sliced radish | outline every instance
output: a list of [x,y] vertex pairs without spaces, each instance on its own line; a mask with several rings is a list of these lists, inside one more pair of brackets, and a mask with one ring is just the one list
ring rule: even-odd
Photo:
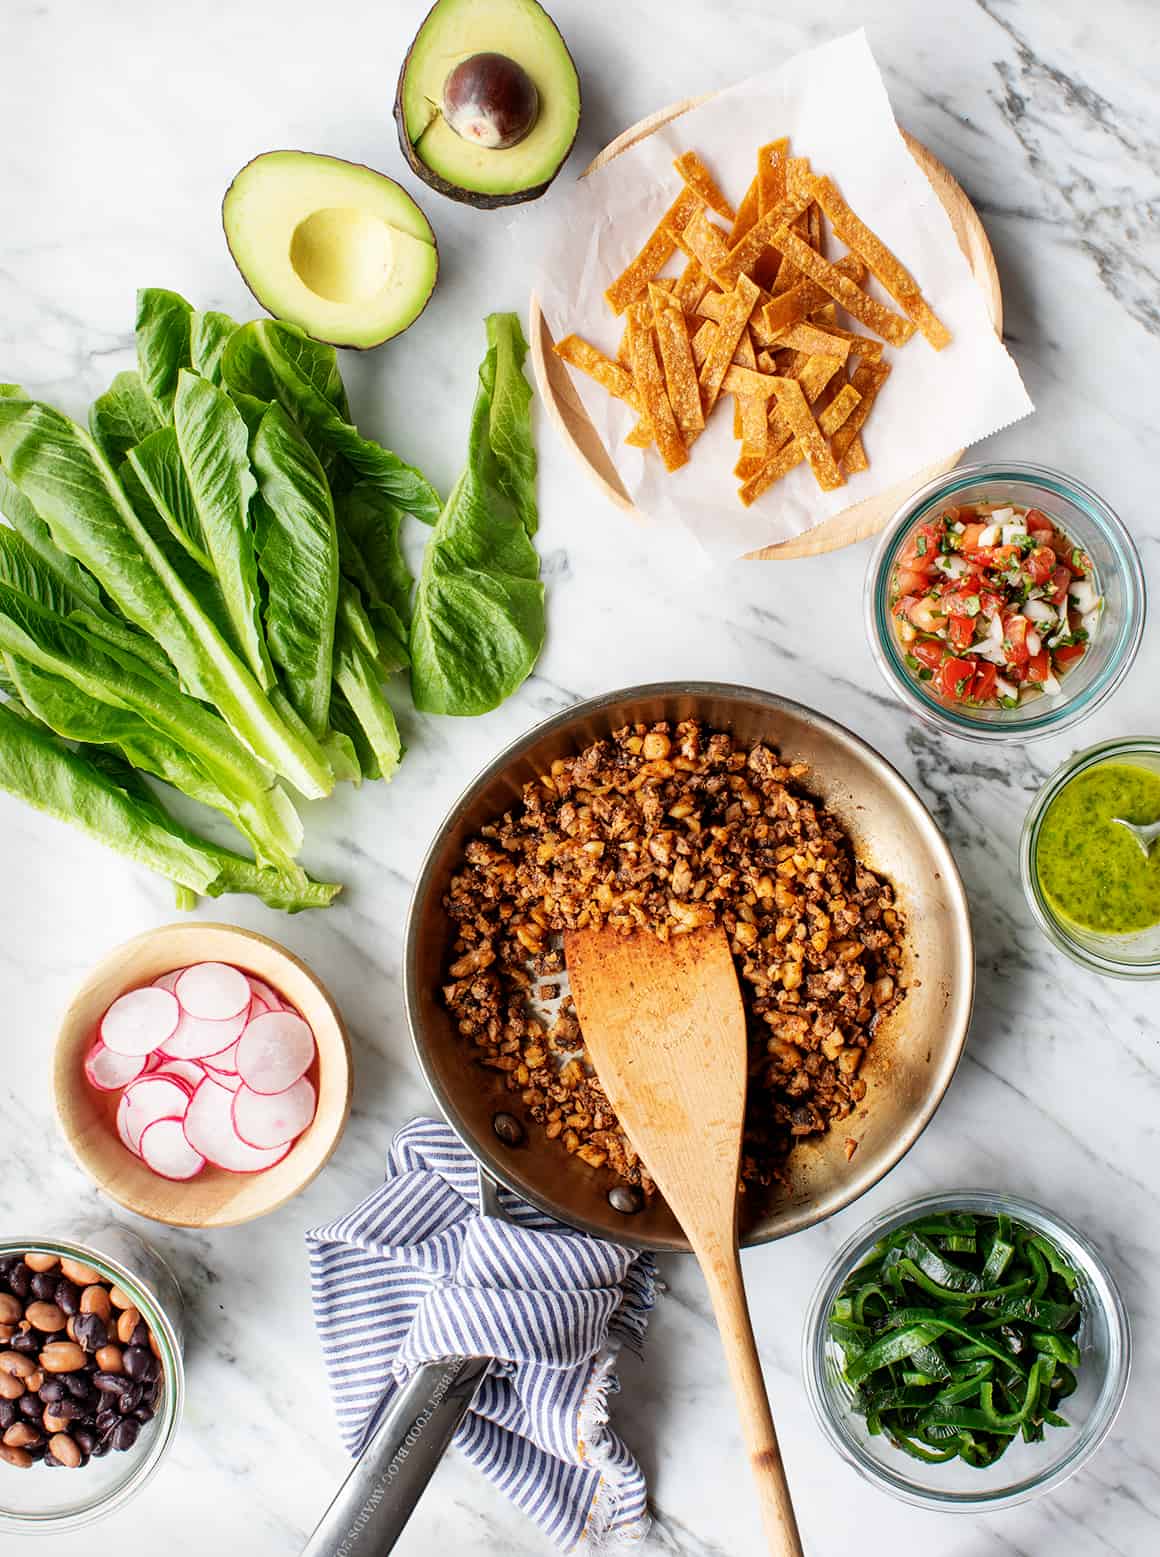
[[257,1093],[243,1084],[234,1095],[232,1117],[234,1129],[243,1142],[256,1148],[267,1148],[293,1141],[309,1125],[315,1114],[316,1096],[314,1086],[303,1076],[284,1091],[274,1095]]
[[253,1147],[243,1142],[234,1129],[231,1116],[233,1101],[231,1092],[207,1078],[196,1091],[184,1117],[183,1126],[188,1145],[214,1166],[236,1173],[257,1172],[274,1165],[290,1151],[289,1143],[265,1150]]
[[288,1008],[288,1003],[270,986],[262,980],[251,974],[247,976],[253,994],[268,1010],[276,1012]]
[[118,1091],[139,1077],[150,1062],[144,1056],[131,1056],[118,1054],[109,1050],[98,1037],[90,1047],[84,1062],[84,1072],[91,1085],[102,1091]]
[[204,1078],[204,1070],[201,1064],[192,1060],[166,1058],[162,1055],[163,1062],[152,1074],[172,1078],[188,1088],[191,1095]]
[[215,1084],[231,1093],[235,1093],[242,1085],[241,1076],[236,1072],[222,1072],[207,1066],[205,1073],[206,1077]]
[[212,1071],[215,1075],[224,1074],[234,1077],[238,1076],[236,1060],[238,1041],[224,1050],[207,1057],[202,1063],[206,1071]]
[[249,1010],[248,1005],[246,1010],[227,1020],[209,1020],[197,1018],[183,1012],[176,1030],[163,1046],[164,1053],[170,1058],[188,1060],[200,1059],[221,1053],[235,1043],[247,1025]]
[[186,970],[185,968],[178,968],[162,974],[152,981],[152,986],[173,992],[177,981]]
[[142,1129],[140,1140],[140,1155],[147,1166],[160,1176],[174,1181],[183,1181],[193,1178],[205,1167],[206,1159],[191,1147],[185,1136],[182,1119],[168,1117],[155,1120]]
[[158,1119],[183,1116],[191,1104],[190,1095],[185,1086],[173,1079],[151,1075],[131,1083],[123,1093],[117,1110],[116,1127],[123,1144],[136,1155],[140,1155],[140,1137],[145,1128]]
[[238,1045],[237,1067],[244,1083],[255,1092],[270,1094],[284,1091],[308,1070],[316,1052],[313,1031],[301,1017],[288,1011],[258,1016],[248,1023]]
[[252,993],[247,977],[239,969],[223,963],[207,962],[188,967],[177,980],[174,991],[183,1011],[191,1017],[205,1021],[225,1021],[248,1011]]
[[129,1056],[142,1056],[163,1045],[176,1031],[181,1015],[177,999],[171,992],[149,986],[127,992],[112,1003],[101,1020],[99,1036],[107,1048],[118,1054]]

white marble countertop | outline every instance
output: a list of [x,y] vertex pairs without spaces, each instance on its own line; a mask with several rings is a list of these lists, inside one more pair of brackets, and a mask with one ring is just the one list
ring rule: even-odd
[[[242,1231],[150,1233],[178,1270],[190,1300],[189,1410],[172,1458],[142,1496],[98,1532],[50,1542],[53,1557],[77,1557],[111,1541],[124,1553],[293,1557],[344,1471],[308,1313],[302,1230],[348,1207],[376,1182],[392,1131],[429,1103],[414,1066],[399,997],[400,940],[410,883],[431,831],[464,782],[499,746],[549,712],[620,683],[710,677],[784,691],[838,718],[872,741],[915,783],[949,836],[970,893],[979,953],[979,997],[966,1057],[933,1126],[886,1182],[830,1223],[745,1258],[761,1352],[810,1557],[930,1552],[942,1557],[1142,1557],[1159,1549],[1160,1213],[1150,1160],[1160,1109],[1157,987],[1104,982],[1053,953],[1029,919],[1017,880],[1016,839],[1033,791],[1071,749],[1121,733],[1158,733],[1159,628],[1115,699],[1074,736],[1001,754],[931,737],[884,692],[864,639],[860,602],[867,547],[786,566],[739,563],[710,578],[685,554],[634,528],[594,494],[541,417],[541,546],[549,589],[550,639],[536,674],[506,707],[479,721],[405,720],[410,752],[396,780],[308,808],[307,864],[349,888],[332,911],[286,920],[240,898],[202,910],[268,931],[308,958],[341,999],[354,1032],[356,1084],[353,1118],[333,1162],[300,1200]],[[427,2],[123,0],[5,0],[0,28],[7,138],[0,176],[0,374],[77,413],[131,357],[134,288],[172,285],[206,307],[253,312],[218,230],[217,209],[229,175],[258,150],[293,145],[369,161],[414,189],[438,230],[443,266],[434,302],[405,338],[343,367],[360,422],[448,486],[461,462],[484,312],[526,306],[527,276],[550,207],[481,215],[428,192],[405,172],[390,115],[397,66]],[[561,0],[553,8],[585,79],[585,120],[567,178],[621,128],[671,99],[709,89],[865,21],[900,119],[946,162],[978,204],[1000,263],[1009,337],[1039,414],[979,450],[1063,465],[1102,492],[1134,530],[1154,592],[1160,590],[1160,521],[1156,516],[1160,130],[1153,8],[1142,1],[834,0],[810,22],[754,0],[633,0],[616,6]],[[998,1516],[968,1520],[913,1511],[868,1487],[823,1444],[805,1404],[798,1359],[801,1313],[828,1254],[869,1215],[921,1190],[972,1182],[1048,1201],[1095,1235],[1113,1262],[1136,1326],[1136,1374],[1112,1438],[1088,1469],[1051,1497]],[[11,1232],[98,1202],[55,1135],[47,1072],[56,1021],[71,989],[109,946],[174,916],[169,889],[65,828],[0,797],[4,891],[0,956],[5,1061],[0,1076],[0,1225]],[[706,1298],[692,1264],[670,1258],[643,1365],[627,1362],[615,1418],[649,1472],[657,1553],[746,1557],[761,1550],[757,1518]],[[440,1470],[398,1550],[530,1557],[546,1550],[537,1533],[453,1453]]]

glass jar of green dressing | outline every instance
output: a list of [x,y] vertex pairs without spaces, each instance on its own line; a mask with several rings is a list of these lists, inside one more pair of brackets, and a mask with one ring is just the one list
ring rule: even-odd
[[1123,821],[1144,825],[1160,821],[1160,739],[1134,738],[1103,743],[1074,756],[1049,779],[1030,810],[1022,835],[1021,868],[1024,888],[1036,921],[1054,943],[1080,963],[1105,974],[1124,977],[1160,977],[1160,840],[1147,853]]

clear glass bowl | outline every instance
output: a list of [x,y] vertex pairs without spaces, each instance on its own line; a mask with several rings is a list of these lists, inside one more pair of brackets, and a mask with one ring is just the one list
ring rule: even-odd
[[143,1427],[132,1449],[107,1454],[76,1470],[50,1469],[38,1464],[21,1470],[0,1462],[0,1533],[27,1535],[56,1535],[88,1524],[120,1508],[150,1480],[172,1444],[182,1413],[184,1384],[182,1356],[184,1309],[179,1286],[165,1261],[133,1231],[112,1221],[69,1227],[61,1237],[6,1237],[0,1241],[0,1257],[27,1252],[52,1253],[90,1265],[128,1294],[157,1339],[165,1387],[155,1416]]
[[1040,886],[1036,868],[1036,852],[1041,828],[1052,801],[1072,779],[1091,769],[1108,763],[1136,765],[1160,774],[1160,738],[1136,737],[1107,741],[1073,755],[1054,772],[1038,794],[1025,820],[1020,844],[1020,870],[1025,894],[1036,922],[1054,945],[1085,967],[1112,977],[1144,979],[1160,977],[1160,925],[1124,934],[1102,933],[1074,924],[1054,908]]
[[[1092,1457],[1112,1427],[1126,1389],[1130,1365],[1130,1330],[1123,1300],[1099,1252],[1077,1228],[1037,1204],[990,1190],[944,1191],[919,1197],[866,1223],[838,1251],[823,1274],[808,1310],[803,1339],[803,1368],[808,1396],[823,1433],[840,1455],[874,1485],[913,1505],[953,1512],[993,1511],[1032,1499],[1061,1484]],[[1077,1338],[1082,1356],[1077,1389],[1061,1408],[1072,1426],[1046,1430],[1043,1442],[1027,1444],[1018,1438],[996,1464],[979,1471],[956,1460],[931,1466],[912,1459],[883,1436],[870,1436],[864,1418],[853,1412],[853,1391],[841,1375],[841,1349],[828,1337],[827,1316],[844,1280],[866,1259],[879,1239],[923,1214],[962,1211],[993,1215],[1003,1212],[1047,1235],[1065,1254],[1079,1273],[1084,1315]]]
[[[1145,583],[1137,552],[1121,520],[1095,492],[1063,473],[1032,464],[978,464],[961,466],[921,488],[900,509],[881,536],[869,565],[865,595],[866,624],[871,648],[882,675],[898,698],[927,722],[952,735],[984,742],[1034,739],[1061,732],[1088,716],[1109,696],[1130,668],[1140,643],[1146,615]],[[1085,656],[1063,678],[1058,696],[1036,695],[1013,709],[966,708],[932,690],[933,683],[920,682],[908,667],[890,615],[890,582],[897,557],[915,524],[947,503],[962,504],[981,501],[1004,501],[1045,512],[1091,558],[1104,605],[1098,629]]]

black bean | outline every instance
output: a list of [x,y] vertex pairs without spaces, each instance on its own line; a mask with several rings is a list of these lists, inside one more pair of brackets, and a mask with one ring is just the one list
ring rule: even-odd
[[88,1353],[92,1353],[107,1344],[108,1328],[105,1320],[95,1312],[77,1316],[74,1321],[74,1330],[76,1342]]
[[25,1452],[34,1460],[42,1460],[47,1453],[45,1440],[41,1440],[40,1442],[25,1446]]
[[80,1303],[80,1288],[67,1277],[58,1277],[54,1291],[54,1300],[67,1316],[72,1316],[79,1313]]
[[56,1458],[51,1451],[46,1449],[43,1459],[43,1464],[49,1468],[59,1467],[64,1464]]
[[19,1262],[19,1256],[5,1256],[0,1259],[0,1283],[6,1284],[12,1271]]
[[123,1353],[123,1365],[125,1373],[136,1383],[150,1383],[157,1375],[157,1364],[151,1352],[146,1348],[130,1346]]
[[10,1348],[22,1353],[35,1353],[41,1349],[41,1342],[34,1331],[18,1331],[8,1342]]
[[75,1370],[58,1376],[62,1378],[69,1393],[76,1399],[84,1401],[92,1398],[93,1392],[93,1381],[90,1375],[79,1370]]
[[121,1415],[131,1415],[142,1402],[143,1390],[140,1386],[131,1386],[127,1391],[118,1397],[117,1408]]
[[0,1433],[6,1431],[18,1418],[16,1402],[5,1399],[0,1399]]
[[47,1376],[38,1392],[42,1400],[46,1402],[59,1402],[67,1395],[67,1388],[61,1376]]
[[135,1387],[130,1380],[123,1375],[105,1372],[96,1372],[91,1378],[97,1389],[104,1393],[119,1396],[130,1391]]
[[130,1339],[130,1346],[149,1348],[149,1329],[145,1321],[141,1319],[136,1326]]
[[107,1440],[98,1439],[95,1443],[91,1451],[91,1457],[101,1457],[109,1452],[109,1444]]
[[20,1415],[32,1422],[39,1423],[43,1416],[44,1404],[36,1394],[26,1392],[17,1400],[17,1407]]
[[140,1405],[132,1413],[133,1418],[138,1422],[143,1425],[152,1420],[155,1413],[152,1407],[148,1405]]
[[608,1199],[611,1206],[621,1214],[632,1215],[640,1211],[644,1203],[644,1197],[640,1187],[626,1184],[617,1184],[608,1192]]
[[90,1455],[98,1441],[98,1436],[93,1429],[83,1426],[74,1426],[71,1432],[71,1436],[84,1455]]
[[507,1146],[516,1147],[524,1143],[526,1132],[521,1120],[509,1113],[501,1111],[496,1113],[493,1118],[493,1129],[498,1138]]
[[29,1288],[33,1297],[43,1301],[53,1301],[57,1284],[60,1278],[56,1272],[35,1272],[30,1275]]
[[8,1279],[8,1286],[13,1295],[23,1298],[28,1296],[33,1273],[21,1258],[16,1264],[10,1273]]
[[117,1417],[115,1406],[108,1401],[107,1397],[101,1397],[101,1402],[95,1414],[95,1422],[98,1430],[102,1431],[115,1424]]
[[136,1441],[141,1426],[132,1418],[125,1418],[118,1423],[111,1436],[110,1441],[113,1448],[120,1451],[128,1450]]
[[90,1414],[90,1408],[87,1404],[71,1398],[66,1398],[51,1405],[52,1413],[63,1419],[70,1420],[82,1420]]

